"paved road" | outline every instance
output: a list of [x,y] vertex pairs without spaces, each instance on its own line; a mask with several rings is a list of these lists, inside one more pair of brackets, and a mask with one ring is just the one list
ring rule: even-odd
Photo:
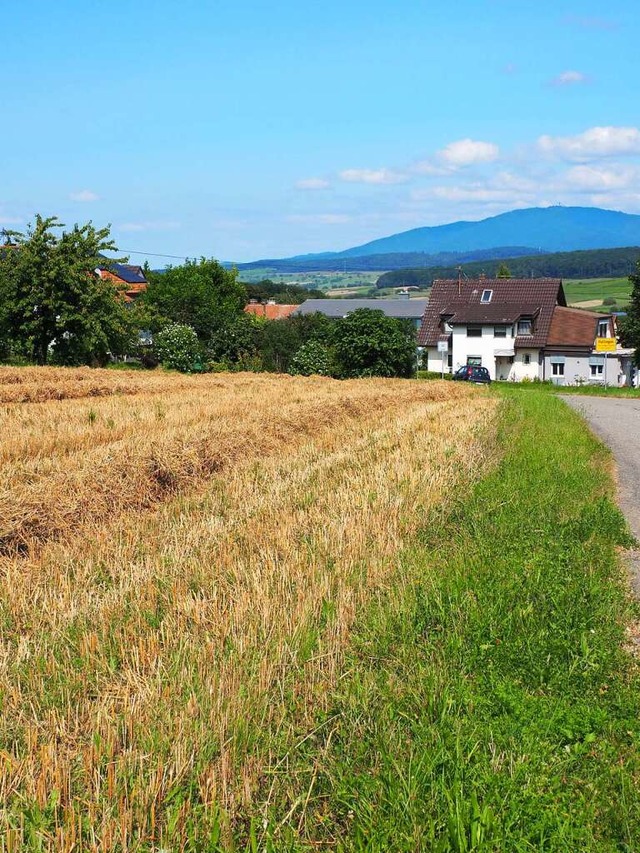
[[[619,503],[629,522],[630,527],[635,537],[640,540],[640,399],[568,396],[561,397],[565,402],[582,414],[594,432],[611,448],[617,464]],[[640,596],[640,551],[635,551],[631,556],[631,569],[635,591]]]

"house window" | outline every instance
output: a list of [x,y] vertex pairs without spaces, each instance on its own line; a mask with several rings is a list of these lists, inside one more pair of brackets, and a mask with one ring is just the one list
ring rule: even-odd
[[531,358],[530,354],[524,354],[523,357],[523,364],[528,365],[531,363]]
[[480,303],[490,303],[492,298],[493,292],[493,291],[489,289],[485,289],[482,293],[480,301],[482,302]]
[[590,371],[591,377],[596,378],[603,376],[603,364],[590,364]]
[[452,352],[449,352],[447,359],[447,365],[449,369],[451,369],[453,364],[453,356]]
[[482,366],[482,358],[479,356],[468,356],[467,361],[467,365],[470,366]]
[[499,338],[506,338],[507,334],[507,326],[502,325],[494,327],[494,337]]
[[482,327],[478,325],[468,325],[467,328],[467,337],[482,337]]
[[517,324],[517,335],[532,335],[532,321],[529,317],[525,319],[520,319]]
[[608,320],[600,320],[598,323],[597,337],[601,338],[608,337],[609,325]]
[[551,364],[552,370],[552,376],[564,376],[564,367],[565,367],[564,363],[555,363],[555,362]]

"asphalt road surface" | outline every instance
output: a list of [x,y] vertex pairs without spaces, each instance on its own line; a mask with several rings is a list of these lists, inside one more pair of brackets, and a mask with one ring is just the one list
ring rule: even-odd
[[[565,402],[584,416],[593,431],[610,447],[616,460],[618,480],[619,503],[628,520],[632,533],[640,542],[640,399],[572,396],[561,396]],[[633,584],[636,594],[640,595],[640,551],[634,551],[630,557]]]

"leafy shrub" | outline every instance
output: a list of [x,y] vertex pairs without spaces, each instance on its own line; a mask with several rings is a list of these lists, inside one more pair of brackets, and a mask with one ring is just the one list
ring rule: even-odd
[[207,355],[210,361],[225,363],[232,369],[242,370],[251,368],[244,366],[247,361],[257,355],[262,334],[262,322],[253,317],[246,314],[239,314],[220,327],[212,334],[207,343]]
[[172,323],[154,336],[154,349],[157,356],[163,366],[183,372],[192,372],[202,357],[201,348],[196,332],[191,326]]
[[602,305],[607,306],[613,306],[617,304],[616,298],[612,297],[606,297],[603,301]]
[[310,340],[300,347],[292,360],[291,367],[291,373],[307,376],[312,375],[319,375],[330,376],[332,373],[332,360],[330,351],[327,346],[316,340]]
[[338,321],[334,321],[333,330],[333,340],[336,363],[336,374],[342,378],[349,378],[373,376],[388,377],[410,377],[414,375],[416,364],[416,330],[410,322],[387,317],[382,311],[363,308],[354,311]]

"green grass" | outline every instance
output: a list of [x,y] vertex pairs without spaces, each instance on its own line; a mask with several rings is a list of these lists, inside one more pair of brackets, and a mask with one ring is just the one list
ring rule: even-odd
[[563,284],[568,305],[584,301],[599,300],[599,306],[593,306],[593,310],[598,310],[605,298],[614,298],[617,304],[604,306],[606,310],[617,310],[625,308],[628,304],[631,292],[631,285],[628,278],[613,278],[609,279],[599,278],[601,279],[564,280]]
[[281,755],[280,771],[267,781],[276,791],[265,832],[253,825],[253,845],[281,851],[333,850],[340,851],[629,851],[640,849],[640,719],[640,689],[634,663],[623,649],[624,627],[634,613],[616,548],[630,543],[623,518],[612,501],[608,453],[591,435],[577,415],[546,390],[494,389],[504,400],[499,444],[504,454],[493,473],[461,498],[450,517],[426,519],[414,542],[397,557],[397,583],[362,618],[330,710]]
[[585,385],[583,386],[555,386],[553,390],[559,393],[576,395],[581,396],[602,396],[609,397],[640,398],[640,389],[636,388],[610,386],[606,387],[598,385]]
[[640,398],[640,388],[621,387],[610,385],[606,386],[594,384],[576,385],[557,385],[545,380],[545,382],[528,382],[514,383],[507,386],[502,383],[495,387],[516,393],[520,392],[525,393],[530,392],[534,393],[563,394],[587,396],[634,398]]

